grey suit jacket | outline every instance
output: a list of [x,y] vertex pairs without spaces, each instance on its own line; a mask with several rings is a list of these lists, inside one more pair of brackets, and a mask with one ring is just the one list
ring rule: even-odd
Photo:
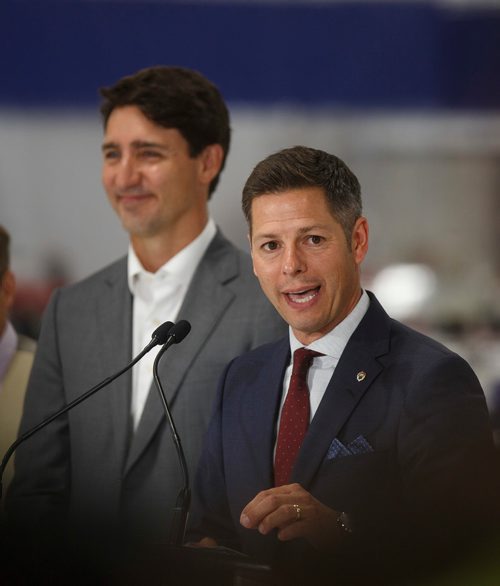
[[[132,436],[130,422],[131,376],[129,372],[24,443],[17,452],[15,477],[7,499],[8,510],[15,522],[33,525],[69,515],[78,526],[83,522],[89,527],[124,524],[137,535],[150,539],[162,538],[168,530],[172,508],[182,483],[177,457],[156,388],[151,390],[137,431]],[[287,328],[265,297],[252,273],[250,259],[218,233],[198,266],[179,314],[179,319],[186,319],[192,323],[192,331],[181,345],[172,347],[160,361],[160,374],[185,451],[191,476],[195,471],[219,376],[229,360],[255,346],[282,336]],[[127,283],[127,264],[125,257],[87,279],[55,293],[45,314],[37,353],[28,389],[21,429],[26,430],[126,364],[131,359],[132,299]]]

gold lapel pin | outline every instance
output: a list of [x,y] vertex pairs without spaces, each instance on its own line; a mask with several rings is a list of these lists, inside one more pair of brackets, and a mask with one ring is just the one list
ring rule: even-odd
[[357,373],[356,377],[358,382],[362,382],[366,377],[366,373],[365,371],[361,371]]

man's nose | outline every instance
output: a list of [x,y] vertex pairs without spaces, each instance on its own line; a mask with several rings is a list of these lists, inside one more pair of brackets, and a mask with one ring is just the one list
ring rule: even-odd
[[305,271],[306,267],[305,259],[296,246],[292,246],[285,249],[283,260],[282,268],[283,274],[291,275],[303,272]]
[[115,181],[116,179],[116,186],[120,189],[126,189],[136,187],[140,181],[140,174],[134,161],[128,157],[123,157],[120,161],[117,167]]

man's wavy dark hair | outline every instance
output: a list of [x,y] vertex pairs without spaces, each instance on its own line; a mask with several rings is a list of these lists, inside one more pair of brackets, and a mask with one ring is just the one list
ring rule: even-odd
[[105,128],[111,114],[115,108],[132,105],[137,106],[146,117],[154,123],[165,128],[177,129],[188,143],[191,157],[196,157],[209,145],[218,144],[222,146],[224,155],[220,172],[212,181],[209,188],[209,197],[214,192],[219,180],[220,173],[224,167],[230,144],[230,123],[228,110],[221,94],[215,85],[198,72],[185,68],[169,66],[153,66],[121,79],[115,85],[99,89],[102,97],[101,112]]

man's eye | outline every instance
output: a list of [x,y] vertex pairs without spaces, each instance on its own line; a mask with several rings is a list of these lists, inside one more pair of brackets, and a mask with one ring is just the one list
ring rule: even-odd
[[278,247],[278,246],[277,242],[273,241],[271,241],[266,243],[261,247],[265,250],[269,251],[273,251],[277,249]]
[[144,158],[156,158],[160,157],[160,153],[156,151],[148,150],[144,150],[146,151],[141,151],[140,155]]
[[312,235],[308,237],[310,238],[309,239],[312,244],[319,244],[321,243],[323,239],[321,236],[316,235]]
[[119,152],[117,151],[104,151],[103,155],[105,160],[110,160],[117,159],[119,156]]

